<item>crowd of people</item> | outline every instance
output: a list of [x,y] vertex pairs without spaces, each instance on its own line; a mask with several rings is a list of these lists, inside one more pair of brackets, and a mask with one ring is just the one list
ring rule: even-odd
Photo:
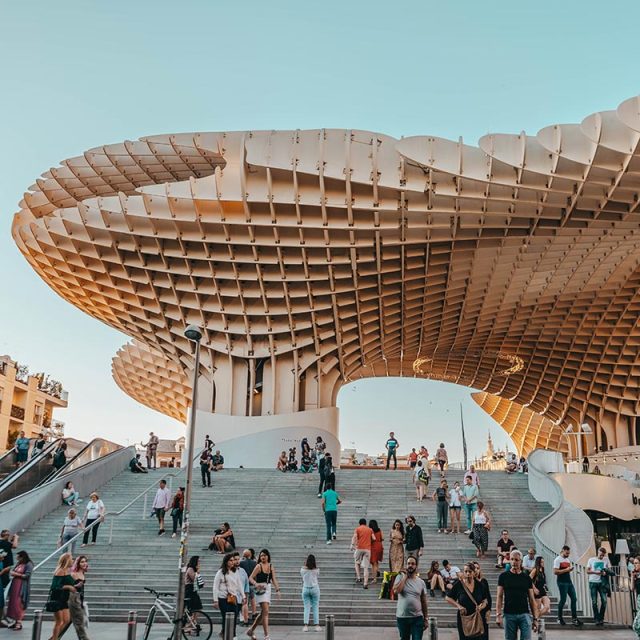
[[[434,532],[459,535],[463,512],[467,533],[476,548],[477,561],[465,563],[461,569],[446,558],[425,560],[424,522],[420,525],[413,513],[394,520],[387,535],[376,519],[361,518],[350,536],[355,585],[367,589],[381,581],[381,591],[396,599],[396,621],[401,640],[419,638],[428,621],[428,597],[439,597],[456,609],[459,638],[487,638],[492,611],[498,624],[505,627],[505,639],[529,638],[540,617],[550,613],[549,585],[544,560],[532,547],[523,555],[506,528],[500,531],[495,544],[495,567],[501,570],[494,599],[479,562],[488,556],[492,516],[481,498],[480,478],[473,465],[465,472],[462,484],[456,480],[450,487],[447,476],[448,455],[442,442],[431,460],[425,446],[408,457],[418,503],[429,497],[436,503]],[[272,597],[280,598],[280,583],[268,549],[238,551],[232,525],[224,521],[213,533],[208,549],[223,557],[212,584],[212,606],[220,611],[223,632],[227,613],[233,613],[234,625],[244,625],[248,638],[256,638],[255,631],[261,625],[265,639],[269,639],[269,614]],[[72,482],[66,482],[62,495],[63,503],[70,507],[61,527],[58,543],[62,550],[52,580],[45,610],[53,613],[55,622],[52,640],[56,640],[72,624],[81,639],[88,639],[84,590],[89,563],[86,555],[75,556],[75,542],[82,533],[82,546],[96,544],[99,527],[105,516],[105,506],[97,493],[92,493],[84,506]],[[5,530],[0,533],[1,626],[20,630],[29,600],[29,587],[33,564],[27,552],[18,549],[19,537]],[[338,539],[338,512],[344,500],[336,488],[336,475],[331,457],[320,437],[312,450],[306,438],[302,445],[302,466],[308,458],[321,477],[318,493],[326,527],[326,545],[330,545]],[[303,630],[319,629],[320,569],[315,555],[309,554],[300,567],[300,594],[303,604]],[[564,625],[564,607],[568,599],[572,625],[582,626],[577,614],[577,599],[572,577],[575,568],[566,545],[553,563],[552,571],[560,596],[557,608],[557,620]],[[587,564],[595,624],[604,625],[611,564],[603,547]],[[176,538],[184,510],[184,486],[172,494],[163,478],[158,483],[151,510],[158,523],[158,536],[165,535],[165,516],[170,513]],[[200,574],[201,556],[191,556],[185,575],[185,606],[194,613],[202,609],[204,581]],[[212,441],[208,437],[203,454],[209,472],[223,469],[224,460],[214,460]],[[397,465],[398,440],[392,432],[387,443],[387,466]],[[632,583],[640,603],[640,559],[632,559]],[[293,447],[282,472],[299,471]],[[431,494],[427,492],[434,470],[441,475]],[[148,456],[147,465],[154,465],[154,456]],[[203,486],[211,486],[203,472]],[[640,614],[634,625],[640,631]]]

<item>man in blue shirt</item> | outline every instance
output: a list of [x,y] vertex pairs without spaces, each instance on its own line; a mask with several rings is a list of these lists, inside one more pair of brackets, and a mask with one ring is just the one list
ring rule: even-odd
[[326,481],[326,488],[322,495],[322,499],[321,504],[324,512],[326,525],[326,545],[332,544],[332,539],[336,540],[337,514],[337,508],[341,501],[339,496],[335,490],[335,474],[331,473]]
[[386,469],[389,470],[391,457],[393,457],[394,463],[394,470],[398,469],[397,468],[397,458],[396,456],[399,443],[395,437],[394,432],[390,432],[389,437],[387,441],[385,446],[388,452],[387,456]]

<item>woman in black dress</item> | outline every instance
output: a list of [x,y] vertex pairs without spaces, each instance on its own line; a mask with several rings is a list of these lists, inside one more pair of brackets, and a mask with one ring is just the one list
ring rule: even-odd
[[[476,570],[473,563],[464,564],[463,577],[455,583],[446,598],[446,601],[457,609],[457,626],[460,640],[468,640],[464,634],[461,619],[461,614],[469,615],[476,611],[476,607],[481,612],[488,608],[488,604],[490,596],[486,584],[476,579]],[[482,616],[484,630],[483,634],[474,638],[481,640],[488,640],[488,629],[486,616]]]
[[69,594],[76,591],[74,584],[76,582],[70,574],[73,559],[71,553],[65,553],[60,556],[52,581],[48,600],[46,606],[46,610],[53,613],[54,617],[54,624],[52,636],[52,640],[58,640],[63,629],[70,623],[69,600]]
[[551,611],[551,604],[547,584],[543,557],[537,556],[535,560],[534,568],[530,571],[530,577],[533,583],[535,599],[538,601],[538,617],[541,617]]

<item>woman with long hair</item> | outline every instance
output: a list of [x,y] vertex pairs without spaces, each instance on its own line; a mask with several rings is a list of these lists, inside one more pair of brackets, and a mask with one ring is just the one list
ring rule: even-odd
[[404,568],[405,560],[404,544],[405,536],[404,526],[401,520],[396,519],[393,524],[390,534],[389,557],[390,571],[396,573],[400,571]]
[[484,576],[479,561],[471,561],[475,569],[475,575],[476,579],[484,585],[487,595],[487,606],[482,612],[483,616],[485,619],[485,624],[488,629],[489,625],[492,607],[492,601],[491,592],[489,584],[487,580]]
[[425,581],[430,591],[430,596],[435,598],[435,589],[441,589],[442,598],[446,596],[444,578],[440,572],[439,562],[435,560],[431,562],[430,568],[427,574]]
[[17,563],[10,572],[12,580],[8,594],[6,616],[16,622],[12,626],[13,630],[18,630],[22,629],[22,624],[29,601],[30,591],[30,579],[33,569],[33,565],[27,552],[20,550],[17,554]]
[[460,533],[460,527],[462,504],[462,492],[460,487],[460,483],[456,480],[453,487],[450,491],[449,509],[451,529],[451,533]]
[[488,533],[491,527],[491,517],[484,504],[482,501],[478,501],[477,508],[473,515],[473,527],[472,531],[473,537],[473,542],[477,550],[475,555],[479,558],[484,558],[488,548]]
[[379,563],[383,561],[383,542],[384,538],[376,520],[374,519],[369,521],[369,528],[373,531],[374,537],[374,541],[372,541],[371,548],[370,561],[372,569],[372,577],[371,584],[375,583],[378,576]]
[[58,640],[63,629],[70,623],[69,600],[69,595],[76,590],[74,586],[74,578],[69,574],[73,561],[71,553],[64,553],[60,557],[53,575],[49,596],[46,607],[46,610],[53,613],[54,617],[54,625],[51,640]]
[[88,622],[85,609],[84,594],[86,579],[86,573],[88,570],[88,558],[84,555],[80,555],[75,560],[71,568],[71,576],[74,581],[75,592],[71,592],[69,596],[69,611],[71,620],[79,640],[90,640],[87,630]]
[[302,630],[307,632],[311,613],[316,631],[321,631],[319,620],[319,609],[320,591],[318,579],[319,574],[319,570],[316,563],[316,559],[314,555],[310,553],[300,571],[303,583],[302,592],[302,597],[304,609],[303,616],[304,625]]
[[238,615],[240,607],[244,598],[244,589],[240,575],[237,571],[237,567],[234,553],[231,552],[224,555],[221,566],[216,574],[213,587],[214,599],[213,606],[221,611],[222,623],[222,636],[224,636],[226,623],[226,615],[229,611],[234,614],[233,632],[232,635],[236,637],[236,628]]
[[455,583],[446,597],[446,602],[457,608],[457,624],[459,639],[466,640],[470,637],[464,634],[461,615],[471,615],[477,610],[481,612],[483,624],[483,632],[480,636],[471,636],[480,640],[488,640],[488,635],[487,616],[483,613],[489,606],[490,595],[485,583],[476,578],[476,568],[473,562],[469,562],[464,565],[462,577]]
[[537,556],[535,560],[534,566],[529,575],[533,583],[534,596],[537,601],[538,599],[538,616],[540,617],[551,611],[551,603],[549,595],[544,564],[544,558],[541,556]]
[[279,599],[280,587],[276,575],[275,569],[271,562],[270,552],[266,549],[262,549],[258,555],[258,563],[254,569],[249,579],[250,584],[254,586],[256,593],[256,603],[260,605],[260,611],[247,632],[247,635],[254,640],[256,640],[255,630],[260,622],[262,624],[265,640],[269,640],[269,613],[271,597],[272,584],[278,594]]
[[[192,615],[192,622],[197,622],[197,612],[202,610],[202,602],[199,593],[200,588],[204,587],[204,581],[200,578],[199,571],[200,571],[199,556],[195,555],[190,558],[187,567],[184,580],[185,582],[185,607]],[[191,630],[187,628],[187,632]]]

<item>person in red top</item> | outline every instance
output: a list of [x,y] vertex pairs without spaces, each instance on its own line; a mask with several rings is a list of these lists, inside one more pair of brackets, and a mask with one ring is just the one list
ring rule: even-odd
[[409,465],[411,469],[415,469],[417,463],[418,455],[415,448],[412,448],[412,450],[408,455],[408,459]]
[[[359,525],[354,531],[351,542],[351,549],[354,550],[354,558],[356,579],[356,583],[363,583],[364,589],[368,589],[368,582],[372,543],[376,539],[371,528],[367,526],[367,522],[365,518],[359,519]],[[360,575],[360,570],[361,566],[363,570],[363,582]]]

